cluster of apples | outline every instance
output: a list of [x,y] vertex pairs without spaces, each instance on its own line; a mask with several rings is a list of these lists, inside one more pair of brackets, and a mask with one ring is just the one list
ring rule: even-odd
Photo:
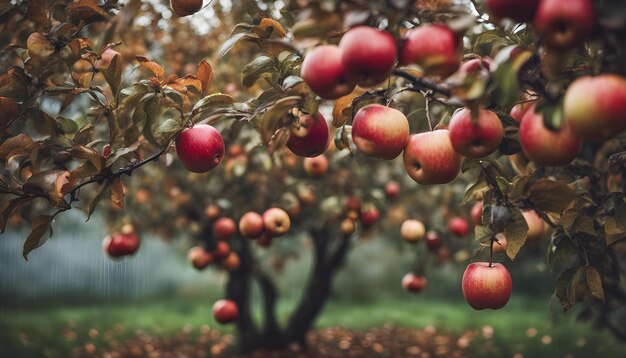
[[237,253],[232,250],[228,242],[235,234],[237,229],[234,220],[228,217],[220,217],[213,224],[213,234],[217,241],[213,250],[209,250],[202,246],[196,246],[191,248],[188,252],[187,258],[194,268],[198,270],[203,270],[211,264],[215,262],[228,271],[235,271],[240,265],[240,259]]
[[112,258],[120,258],[120,257],[133,255],[138,249],[140,245],[140,240],[134,229],[133,224],[126,224],[121,227],[120,231],[107,236],[103,239],[102,248],[107,255]]
[[353,196],[346,199],[345,210],[344,216],[340,224],[340,232],[344,235],[351,235],[356,229],[357,222],[361,223],[363,229],[368,229],[374,226],[380,220],[380,213],[377,207],[372,204],[368,204],[362,205],[361,200],[357,197]]
[[262,215],[253,211],[249,211],[243,214],[239,221],[238,227],[241,235],[246,238],[257,240],[258,244],[262,246],[269,246],[274,238],[285,235],[289,230],[291,226],[291,219],[286,211],[278,207],[274,207],[266,210]]

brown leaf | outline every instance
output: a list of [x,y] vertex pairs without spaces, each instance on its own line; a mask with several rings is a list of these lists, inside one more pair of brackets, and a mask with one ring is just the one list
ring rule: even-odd
[[30,78],[24,72],[24,70],[18,67],[10,67],[6,74],[0,75],[0,96],[2,96],[14,99],[21,100],[28,98],[29,94],[28,90],[28,86],[30,82]]
[[209,90],[213,75],[212,67],[208,61],[202,60],[198,65],[197,69],[196,74],[197,79],[201,82],[202,86],[201,90],[203,95],[207,94]]
[[520,210],[516,208],[509,208],[511,215],[511,217],[505,229],[505,235],[507,239],[507,243],[506,252],[510,259],[514,260],[516,256],[525,243],[526,241],[528,230],[528,225]]
[[87,212],[88,216],[86,221],[88,221],[95,210],[98,204],[102,198],[103,194],[109,189],[110,185],[108,182],[104,182],[106,183],[101,184],[96,195],[91,199],[89,203],[87,208]]
[[121,209],[124,209],[124,202],[125,194],[123,186],[119,177],[112,182],[110,187],[111,195],[111,200],[115,205]]
[[344,125],[350,118],[352,114],[352,104],[354,99],[360,95],[359,91],[353,91],[353,92],[336,100],[332,113],[333,120],[332,123],[335,128],[338,128]]
[[600,275],[596,268],[592,266],[586,266],[585,268],[586,278],[587,284],[593,296],[599,300],[603,302],[605,301],[605,295],[602,284],[602,280]]
[[280,120],[294,107],[303,99],[298,96],[289,96],[275,102],[273,106],[263,115],[261,123],[261,136],[265,145],[269,144],[270,141],[276,130]]
[[26,13],[26,17],[32,21],[36,24],[43,27],[47,27],[50,23],[50,21],[47,9],[48,9],[48,5],[46,0],[29,0],[27,9]]
[[282,127],[275,132],[268,146],[268,150],[271,154],[275,152],[284,146],[285,146],[289,139],[290,133],[290,129],[286,127]]
[[69,13],[71,18],[78,21],[99,20],[106,18],[107,14],[99,5],[98,0],[75,0],[73,3],[67,6],[67,10]]
[[29,54],[31,57],[43,60],[47,59],[50,56],[55,52],[55,47],[49,39],[42,33],[34,32],[28,37],[27,42],[27,46]]
[[609,246],[622,239],[626,238],[626,231],[616,219],[615,217],[611,217],[606,221],[604,225],[605,237],[606,245]]
[[27,135],[23,134],[19,134],[4,141],[0,146],[0,160],[5,162],[14,156],[28,154],[32,153],[32,150],[39,146],[39,143],[34,141],[32,138]]
[[263,18],[258,26],[261,31],[260,32],[254,31],[260,35],[265,33],[271,29],[270,37],[277,37],[282,38],[286,36],[286,32],[282,25],[275,20],[268,18]]
[[33,250],[39,247],[45,243],[48,239],[43,235],[51,228],[51,224],[53,217],[50,215],[41,215],[32,220],[32,227],[31,232],[24,243],[23,248],[23,256],[26,261],[28,261],[28,254]]
[[576,198],[577,196],[574,190],[565,183],[560,181],[555,181],[547,179],[540,179],[532,184],[527,189],[527,197],[529,201],[533,203],[536,208],[543,211],[554,212],[561,212],[567,209]]
[[86,160],[92,163],[98,171],[102,171],[103,168],[106,162],[106,158],[105,158],[93,148],[82,145],[75,145],[71,148],[70,153],[73,157]]
[[188,75],[183,78],[179,78],[174,82],[182,86],[196,88],[200,93],[202,90],[202,84],[200,80],[196,78],[192,75]]
[[154,75],[157,79],[162,80],[165,72],[163,66],[162,66],[155,62],[150,60],[147,58],[143,56],[135,56],[136,60],[140,63],[140,65],[144,67],[154,74]]
[[20,196],[9,201],[5,207],[2,210],[0,214],[0,233],[4,233],[6,226],[8,220],[16,209],[17,209],[22,205],[34,199],[33,197],[27,196]]

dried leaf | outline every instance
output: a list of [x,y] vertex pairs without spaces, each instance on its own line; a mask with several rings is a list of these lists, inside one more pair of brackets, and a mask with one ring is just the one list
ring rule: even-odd
[[6,206],[5,205],[0,214],[0,234],[5,232],[6,226],[8,220],[16,209],[35,198],[28,196],[20,196],[9,201]]
[[118,208],[123,209],[124,209],[124,202],[125,194],[123,186],[119,177],[112,182],[110,187],[111,195],[111,200]]
[[101,20],[106,18],[107,14],[99,5],[98,0],[73,0],[75,1],[67,6],[67,10],[69,13],[71,18],[78,21]]
[[30,56],[41,60],[45,60],[52,55],[55,51],[55,47],[53,43],[42,33],[34,32],[28,37],[27,41],[27,45],[28,51]]
[[506,252],[510,259],[514,260],[517,254],[525,243],[526,241],[528,230],[528,225],[520,210],[516,208],[509,207],[509,211],[511,216],[507,225],[505,228],[505,235],[507,239],[507,245]]
[[91,162],[98,171],[102,171],[106,162],[106,158],[105,158],[93,148],[82,145],[75,145],[70,149],[70,154],[74,157],[79,159],[83,159]]
[[0,160],[5,162],[14,156],[21,155],[30,154],[32,150],[38,147],[39,143],[34,141],[32,138],[25,134],[19,134],[19,135],[6,139],[0,146]]
[[165,71],[163,67],[157,63],[143,56],[135,56],[135,58],[140,64],[142,66],[149,70],[157,79],[162,80],[164,76]]
[[586,266],[585,268],[586,278],[587,284],[593,296],[599,300],[603,302],[605,301],[605,294],[603,289],[602,280],[600,275],[596,268],[592,266]]
[[532,184],[527,189],[527,198],[539,210],[551,212],[561,212],[567,209],[577,197],[576,192],[564,182],[545,179],[540,179]]
[[271,36],[282,38],[286,36],[286,32],[282,25],[276,21],[270,18],[263,18],[258,26],[258,27],[264,34],[269,30]]
[[342,97],[336,100],[333,109],[332,113],[333,119],[332,123],[335,128],[338,128],[344,125],[350,118],[352,114],[352,104],[354,99],[360,95],[358,91],[353,91],[352,93]]
[[109,189],[110,185],[108,182],[104,182],[106,183],[101,184],[96,195],[91,199],[89,203],[87,208],[87,212],[88,216],[86,221],[88,221],[94,212],[97,207],[98,204],[102,198],[105,192]]
[[213,74],[212,68],[209,62],[203,59],[198,65],[196,73],[196,76],[200,81],[202,85],[201,91],[204,96],[208,93],[212,80]]
[[53,217],[50,215],[40,215],[33,220],[31,232],[24,243],[23,248],[23,256],[26,261],[28,261],[28,254],[33,250],[39,247],[45,243],[48,238],[43,235],[51,228],[51,224]]

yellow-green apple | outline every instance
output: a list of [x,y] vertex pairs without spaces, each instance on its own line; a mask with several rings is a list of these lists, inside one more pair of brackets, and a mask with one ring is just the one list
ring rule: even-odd
[[170,0],[170,4],[173,11],[176,15],[182,17],[186,16],[191,15],[197,12],[201,9],[203,4],[203,0]]
[[227,242],[223,241],[218,241],[213,252],[214,257],[218,260],[222,260],[224,259],[230,254],[231,250],[230,246]]
[[410,243],[415,243],[424,238],[426,233],[426,229],[424,224],[421,221],[413,219],[408,219],[403,222],[400,228],[400,234],[404,240]]
[[348,78],[347,72],[342,61],[342,52],[338,46],[332,45],[323,45],[316,47],[307,54],[301,66],[301,76],[305,82],[316,94],[325,99],[336,99],[346,95],[352,92],[356,85],[355,81]]
[[109,256],[114,258],[132,255],[136,252],[140,245],[140,239],[134,231],[133,226],[128,224],[123,226],[119,233],[118,232],[106,237],[103,241],[103,249]]
[[207,172],[216,167],[222,160],[225,150],[223,138],[217,129],[209,125],[197,125],[193,127],[183,130],[176,140],[176,150],[179,157],[184,166],[190,171],[197,173],[202,173]]
[[399,60],[401,65],[416,64],[422,68],[427,75],[436,76],[443,78],[447,77],[456,71],[459,67],[463,55],[461,42],[461,38],[445,25],[437,24],[431,24],[413,28],[406,33],[402,47],[400,51]]
[[491,154],[498,148],[502,140],[504,133],[503,126],[498,116],[492,111],[481,109],[476,113],[474,119],[471,109],[465,108],[454,114],[450,120],[449,127],[449,134],[451,143],[455,151],[464,156],[471,158],[481,158]]
[[539,241],[545,238],[545,234],[546,230],[545,223],[534,210],[523,210],[522,214],[525,219],[528,226],[527,238],[526,241],[531,242]]
[[205,268],[211,264],[213,260],[212,254],[200,246],[196,246],[191,248],[188,252],[187,256],[188,260],[197,270],[201,270]]
[[304,169],[307,174],[314,177],[321,177],[325,175],[328,169],[329,163],[327,157],[323,154],[317,156],[312,158],[308,157],[304,159],[303,164]]
[[452,146],[448,130],[442,129],[412,135],[404,151],[404,163],[406,171],[411,178],[418,183],[424,185],[441,184],[448,183],[455,179],[461,169],[462,159]]
[[324,153],[328,147],[329,141],[329,131],[327,123],[324,117],[318,111],[312,115],[304,115],[299,118],[298,125],[293,127],[288,141],[286,145],[296,155],[304,157],[315,157]]
[[233,322],[237,320],[238,316],[238,308],[237,303],[231,300],[223,299],[214,303],[213,308],[213,314],[214,318],[217,322],[221,324],[225,324]]
[[256,239],[260,237],[263,233],[264,227],[263,219],[261,215],[252,211],[244,213],[240,219],[238,227],[239,227],[239,231],[242,236],[247,238]]
[[380,214],[378,209],[374,206],[366,206],[361,210],[360,217],[359,216],[361,223],[362,224],[364,228],[368,228],[372,226],[378,222]]
[[454,235],[458,237],[463,237],[469,234],[470,229],[470,225],[468,221],[464,218],[457,216],[450,219],[448,223],[448,228],[450,232]]
[[475,262],[468,265],[463,275],[462,282],[462,291],[465,298],[469,305],[475,310],[492,309],[499,309],[505,306],[511,296],[512,286],[512,281],[508,269],[503,265],[499,263],[490,264],[487,262]]
[[546,128],[544,124],[544,116],[540,113],[536,112],[534,107],[527,111],[522,120],[519,131],[519,135],[521,147],[525,155],[531,160],[537,164],[543,166],[562,166],[570,164],[577,156],[580,150],[582,142],[573,132],[568,122],[564,122],[558,130],[554,131]]
[[402,280],[402,285],[405,290],[412,293],[418,293],[422,291],[427,285],[427,279],[423,276],[414,274],[412,272],[405,275]]
[[516,22],[529,22],[533,20],[540,0],[486,0],[486,4],[490,17],[497,21],[499,21],[506,18],[514,20]]
[[437,231],[431,230],[429,230],[426,234],[425,238],[426,246],[432,251],[436,251],[441,247],[443,243],[442,239],[440,235]]
[[222,240],[227,240],[231,238],[235,234],[236,230],[236,225],[233,219],[226,217],[222,217],[215,221],[213,228],[213,232],[217,239]]
[[482,223],[483,206],[483,202],[481,201],[477,201],[472,207],[470,211],[470,215],[472,219],[472,223],[475,225],[481,225]]
[[594,77],[586,76],[576,79],[568,88],[564,97],[563,108],[565,121],[569,124],[573,132],[578,136],[584,139],[600,140],[611,138],[626,129],[626,78],[613,74],[602,74]]
[[397,48],[395,39],[391,33],[373,27],[363,26],[358,26],[351,29],[344,34],[339,43],[339,47],[342,52],[342,62],[344,67],[348,72],[348,78],[357,82],[359,86],[368,87],[375,85],[383,81],[388,77],[396,63],[397,57]]
[[263,214],[264,233],[270,237],[276,237],[281,236],[287,233],[290,229],[291,223],[289,216],[283,209],[274,207],[266,210]]
[[377,104],[370,104],[360,109],[354,117],[352,127],[352,138],[359,151],[366,155],[383,159],[390,160],[396,158],[405,148],[409,139],[409,124],[407,118],[403,113],[396,109]]
[[343,219],[340,225],[340,232],[344,235],[350,235],[355,232],[356,227],[354,219],[346,218],[344,219]]
[[534,17],[534,26],[535,30],[542,38],[545,45],[550,48],[561,50],[567,50],[577,46],[583,42],[591,35],[594,25],[594,10],[591,0],[570,0],[566,1],[558,0],[541,0]]
[[387,198],[391,199],[392,198],[397,197],[400,193],[401,189],[400,184],[396,181],[390,181],[385,184],[384,188],[384,192]]

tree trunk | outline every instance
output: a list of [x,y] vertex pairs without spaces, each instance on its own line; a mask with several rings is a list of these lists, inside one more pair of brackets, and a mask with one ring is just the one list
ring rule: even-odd
[[254,273],[259,283],[263,297],[263,314],[264,318],[262,338],[263,346],[270,349],[278,349],[285,348],[289,342],[286,342],[284,335],[280,328],[276,318],[276,304],[278,296],[276,286],[269,276],[257,268]]

